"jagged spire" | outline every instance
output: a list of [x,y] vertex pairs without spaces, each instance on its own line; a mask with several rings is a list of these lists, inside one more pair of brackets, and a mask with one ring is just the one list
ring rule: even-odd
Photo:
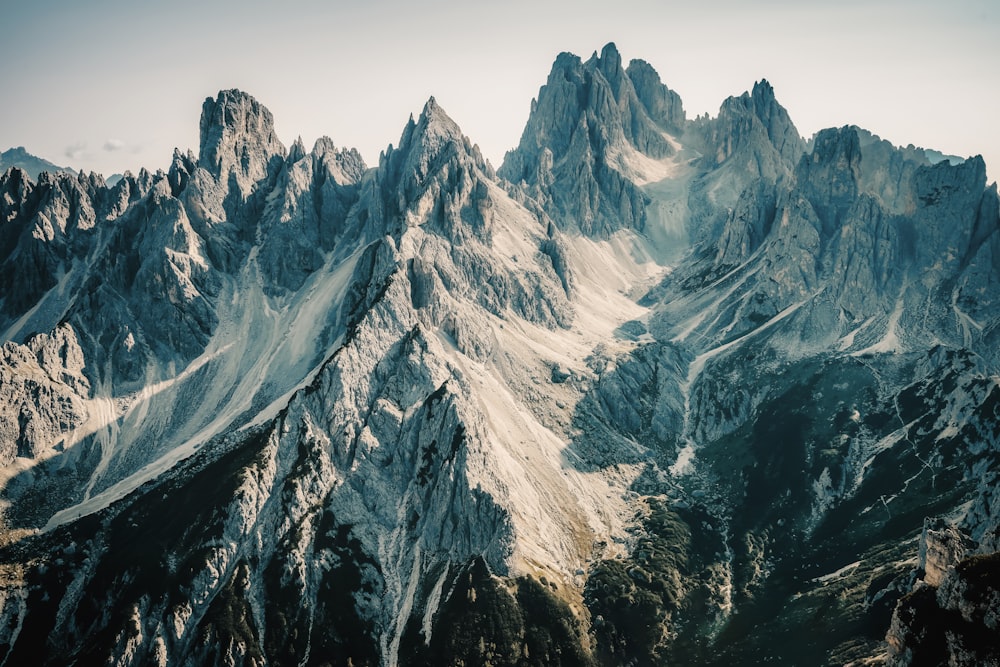
[[248,186],[266,176],[269,161],[276,156],[284,156],[285,149],[275,134],[272,115],[269,110],[248,94],[235,89],[220,91],[216,99],[208,98],[204,101],[200,127],[199,164],[219,179],[232,169],[236,171],[241,184]]
[[559,54],[532,110],[518,148],[507,155],[498,174],[514,183],[524,183],[535,198],[546,203],[548,214],[563,228],[577,227],[586,234],[606,235],[622,228],[642,229],[645,224],[647,197],[624,171],[637,162],[621,159],[626,155],[639,155],[638,162],[666,159],[675,153],[674,146],[664,133],[681,130],[683,111],[678,97],[663,85],[650,66],[636,66],[641,82],[637,87],[622,66],[622,58],[614,43],[608,43],[585,63],[572,54]]

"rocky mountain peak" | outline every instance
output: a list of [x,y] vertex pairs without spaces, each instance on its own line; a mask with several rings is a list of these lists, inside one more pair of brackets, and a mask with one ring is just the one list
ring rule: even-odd
[[786,110],[777,100],[774,89],[765,78],[755,83],[751,93],[751,97],[756,115],[761,121],[767,131],[768,137],[784,160],[794,161],[804,150],[804,143],[794,126]]
[[[32,189],[33,185],[27,172],[19,167],[13,166],[7,168],[0,177],[0,189],[5,195],[0,201],[0,210],[6,210],[20,205],[28,192]],[[5,215],[0,222],[7,222],[9,218]],[[16,215],[15,211],[9,215]]]
[[413,168],[421,179],[428,174],[439,161],[448,159],[448,155],[465,154],[472,156],[486,168],[485,163],[468,138],[464,136],[458,125],[445,111],[432,95],[425,104],[419,116],[416,120],[411,116],[403,130],[397,147],[390,146],[384,154],[381,163],[396,172],[406,164]]
[[168,183],[170,184],[172,195],[176,197],[183,191],[189,180],[197,165],[197,161],[194,156],[189,150],[185,155],[179,149],[175,148],[172,159],[172,163],[167,175]]
[[437,148],[445,144],[452,143],[463,145],[469,144],[458,125],[437,102],[432,95],[425,104],[414,128],[414,137],[418,137],[421,145],[430,148]]
[[862,157],[858,134],[853,127],[825,129],[816,135],[811,155],[803,156],[796,170],[796,181],[805,193],[822,223],[824,236],[830,236],[839,225],[839,220],[857,197]]
[[288,162],[293,163],[305,157],[306,153],[304,143],[301,136],[298,136],[289,149],[287,160]]
[[318,164],[322,164],[339,185],[354,184],[360,181],[367,168],[361,155],[356,148],[345,149],[338,149],[330,137],[323,136],[316,140],[311,155]]
[[247,193],[253,184],[267,176],[272,158],[285,156],[285,149],[275,134],[272,113],[250,95],[235,89],[220,91],[215,99],[205,98],[200,125],[200,136],[199,165],[218,179],[225,178],[230,172],[234,174],[241,189]]
[[617,88],[621,83],[624,78],[624,71],[622,68],[622,58],[614,42],[610,42],[603,47],[600,55],[596,61],[597,68],[601,71],[605,78],[613,87]]
[[633,85],[639,99],[648,112],[651,118],[669,132],[679,134],[683,132],[686,120],[686,116],[680,96],[663,84],[659,75],[653,67],[644,60],[632,59],[629,64],[626,73]]
[[[582,71],[583,61],[579,56],[571,52],[561,52],[556,57],[547,80],[546,84],[551,84],[555,78],[562,77],[571,80],[570,75],[574,72]],[[597,57],[596,51],[591,58],[593,59]]]
[[[724,101],[710,134],[710,141],[714,146],[716,163],[721,164],[745,148],[760,156],[773,151],[778,161],[783,163],[786,169],[794,164],[805,150],[805,143],[798,134],[786,110],[778,102],[773,88],[770,83],[763,79],[755,83],[750,92],[744,92],[740,97],[731,97]],[[774,164],[765,164],[759,170],[761,175],[773,180],[784,170]],[[776,160],[768,158],[765,162],[772,163]]]
[[763,103],[769,105],[776,104],[776,100],[774,88],[767,79],[761,79],[756,81],[750,93],[750,97],[759,103]]
[[428,122],[435,120],[439,120],[446,123],[451,120],[443,108],[438,103],[433,95],[428,98],[428,99],[423,108],[421,114],[421,118]]
[[484,232],[487,226],[478,208],[485,203],[488,182],[495,179],[495,174],[482,155],[432,96],[416,120],[410,118],[396,147],[390,146],[382,155],[372,183],[379,193],[369,217],[378,221],[379,233],[398,231],[404,226],[422,225],[432,220],[442,233],[451,238],[459,238],[466,228],[459,212],[468,209],[477,213],[466,213],[467,219],[478,221],[473,226]]
[[621,228],[643,229],[649,200],[637,184],[659,180],[657,162],[674,155],[676,148],[667,132],[681,133],[684,118],[680,98],[661,83],[658,75],[648,65],[638,64],[632,69],[638,76],[637,84],[622,67],[622,58],[615,45],[610,43],[584,63],[573,54],[559,54],[533,105],[518,148],[508,153],[498,174],[515,184],[521,184],[561,228],[575,228],[589,235],[606,236]]
[[327,154],[333,154],[337,153],[337,148],[335,143],[329,136],[320,136],[315,142],[313,146],[312,153],[315,157],[321,157]]

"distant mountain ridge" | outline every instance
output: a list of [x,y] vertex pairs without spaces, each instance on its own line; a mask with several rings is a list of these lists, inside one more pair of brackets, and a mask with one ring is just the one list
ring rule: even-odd
[[16,167],[25,171],[32,179],[37,180],[41,172],[45,171],[53,174],[60,173],[75,173],[71,168],[57,166],[49,161],[31,154],[23,147],[13,147],[0,153],[0,173],[4,172],[11,167]]
[[643,60],[627,64],[610,43],[587,60],[561,53],[532,105],[522,138],[496,172],[432,96],[372,167],[330,139],[282,144],[269,109],[244,91],[226,89],[203,101],[198,152],[175,150],[166,169],[128,174],[114,184],[79,172],[35,179],[18,167],[0,175],[0,662],[8,664],[225,665],[469,665],[996,664],[1000,581],[1000,199],[981,158],[936,161],[923,149],[896,147],[855,126],[825,129],[805,142],[766,80],[722,102],[718,116],[687,119],[680,99]]
[[[44,159],[30,154],[23,146],[8,149],[0,154],[0,173],[6,172],[8,168],[15,167],[21,169],[30,176],[33,180],[37,180],[42,172],[47,172],[52,174],[63,173],[73,174],[78,173],[72,168],[58,166]],[[115,173],[106,178],[107,186],[113,186],[123,178],[122,174]]]

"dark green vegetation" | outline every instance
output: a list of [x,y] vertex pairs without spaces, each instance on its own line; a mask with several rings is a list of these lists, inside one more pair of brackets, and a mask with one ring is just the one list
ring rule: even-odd
[[579,621],[565,604],[544,584],[527,577],[505,581],[492,576],[483,559],[476,559],[459,570],[446,587],[447,598],[443,600],[434,620],[435,629],[428,645],[423,637],[417,619],[411,619],[401,647],[400,663],[404,665],[491,665],[495,667],[525,667],[547,665],[569,667],[595,665],[585,647],[587,639]]
[[[585,590],[599,659],[606,664],[757,664],[771,660],[786,664],[840,664],[880,652],[896,603],[914,583],[913,561],[924,521],[975,497],[978,478],[972,467],[1000,465],[981,444],[998,440],[997,391],[975,369],[968,354],[940,351],[894,358],[849,357],[786,362],[763,349],[745,349],[710,364],[694,390],[714,423],[733,423],[733,430],[698,450],[696,471],[676,485],[673,480],[644,475],[636,491],[662,494],[668,501],[650,501],[648,515],[640,519],[637,540],[627,559],[602,561],[593,570]],[[673,461],[668,443],[651,437],[658,407],[653,397],[663,365],[639,355],[616,371],[620,383],[632,388],[636,413],[604,410],[603,428],[663,447],[661,468]],[[940,418],[956,394],[972,398],[956,417],[965,425],[955,433]],[[774,372],[749,378],[744,373],[764,362]],[[753,386],[764,398],[754,408],[745,387]],[[734,614],[723,619],[719,605],[732,603]]]
[[694,512],[679,513],[668,508],[662,501],[651,499],[641,520],[640,532],[629,560],[603,560],[594,567],[585,590],[585,600],[591,613],[598,656],[603,664],[659,665],[668,659],[674,646],[698,644],[703,632],[711,628],[717,612],[720,573],[712,554],[718,556],[722,546],[716,535],[709,530],[692,531],[691,525],[701,525],[708,517]]
[[[240,472],[253,461],[265,435],[261,434],[203,467],[202,473],[161,485],[162,492],[145,493],[139,501],[111,515],[87,517],[38,540],[51,546],[40,550],[56,554],[50,562],[38,562],[26,573],[32,597],[19,637],[31,637],[33,641],[19,641],[7,659],[12,664],[37,664],[41,655],[48,655],[46,664],[59,665],[79,661],[83,664],[101,663],[116,650],[121,630],[135,627],[135,610],[148,611],[151,604],[165,607],[172,596],[180,594],[195,573],[204,568],[212,553],[206,546],[222,536],[224,515],[221,510],[238,487]],[[52,632],[62,603],[75,610],[69,624],[73,635],[59,642],[60,634]],[[0,554],[4,562],[17,562],[21,557],[17,550],[34,548],[41,545],[18,544]],[[231,590],[225,595],[235,602],[235,591]]]
[[[6,547],[0,552],[0,565],[27,561],[32,553],[50,553],[50,559],[33,561],[25,574],[29,588],[28,610],[13,651],[0,645],[0,658],[10,664],[106,664],[110,658],[123,656],[133,638],[158,633],[160,644],[141,644],[132,664],[158,664],[158,652],[171,656],[198,656],[201,665],[225,664],[232,655],[249,664],[264,661],[272,665],[379,665],[379,652],[373,627],[358,613],[356,595],[374,595],[378,572],[372,560],[364,554],[350,527],[338,523],[333,515],[316,507],[314,535],[307,535],[303,524],[293,528],[265,564],[252,550],[236,551],[226,528],[232,504],[240,502],[245,476],[259,474],[269,431],[260,431],[214,459],[206,452],[183,465],[199,473],[176,476],[122,502],[103,515],[91,515],[53,532]],[[172,624],[194,623],[190,637],[174,637]],[[310,541],[306,568],[300,559],[299,542]],[[197,593],[207,605],[200,611],[186,602]],[[254,615],[264,613],[266,633],[261,637]]]
[[[289,559],[279,557],[272,560],[265,572],[264,582],[268,595],[265,617],[267,631],[263,648],[272,665],[335,665],[374,666],[379,664],[379,652],[371,624],[364,621],[358,611],[355,596],[359,591],[369,595],[375,592],[371,582],[365,580],[364,570],[375,567],[374,562],[364,554],[357,539],[352,536],[350,527],[336,525],[333,515],[325,511],[319,519],[320,523],[310,556],[320,563],[328,553],[330,566],[325,568],[293,569],[290,577],[286,572],[289,568]],[[310,575],[315,576],[320,571],[315,610],[303,604]],[[282,542],[281,552],[291,553],[301,534],[294,534]]]

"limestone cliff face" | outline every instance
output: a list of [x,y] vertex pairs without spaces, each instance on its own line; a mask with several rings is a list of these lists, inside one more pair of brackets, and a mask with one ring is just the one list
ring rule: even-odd
[[0,208],[4,232],[0,248],[0,287],[3,291],[0,301],[0,323],[5,329],[16,323],[16,327],[10,330],[11,337],[23,339],[25,333],[47,330],[54,326],[67,303],[51,298],[49,291],[61,283],[60,294],[66,294],[77,288],[82,273],[73,269],[98,245],[99,227],[120,215],[128,204],[144,194],[149,187],[150,175],[145,171],[137,178],[129,177],[108,188],[101,176],[44,173],[36,184],[21,169],[11,168],[0,179],[0,189],[3,193]]
[[666,87],[662,82],[659,75],[650,64],[642,60],[631,60],[626,70],[626,74],[636,91],[636,95],[642,103],[651,119],[661,127],[669,132],[678,134],[683,132],[687,119],[680,96],[675,92]]
[[274,163],[283,161],[285,149],[274,132],[273,119],[270,111],[246,93],[234,89],[220,92],[215,99],[207,98],[203,105],[200,127],[200,145],[198,165],[228,186],[228,180],[232,178],[244,199],[253,187],[268,177]]
[[347,215],[358,198],[359,185],[367,168],[357,150],[337,149],[329,138],[320,138],[309,155],[299,141],[294,144],[277,177],[272,193],[264,207],[257,232],[259,248],[257,258],[267,290],[275,293],[279,290],[298,291],[311,274],[323,266],[326,254],[338,247],[344,234],[350,233],[346,225]]
[[[721,315],[737,329],[753,328],[749,317],[771,317],[801,302],[813,322],[806,325],[810,336],[826,335],[829,342],[839,339],[855,350],[881,344],[902,350],[908,337],[918,346],[941,339],[960,347],[990,333],[978,323],[995,318],[993,299],[987,294],[994,279],[988,269],[999,230],[995,188],[986,186],[983,162],[976,157],[958,165],[911,162],[918,159],[901,148],[892,161],[909,180],[894,182],[888,193],[879,188],[891,167],[881,167],[885,149],[881,144],[862,144],[858,129],[846,127],[817,134],[811,153],[804,156],[783,188],[762,177],[743,190],[714,247],[713,269],[694,269],[712,275],[734,270],[731,277],[749,287],[726,296],[730,310]],[[963,302],[976,309],[976,315],[964,311]],[[971,298],[971,290],[978,290],[985,298]]]
[[370,183],[370,207],[359,214],[368,225],[391,236],[410,253],[409,266],[412,302],[431,317],[436,326],[448,319],[449,303],[454,299],[471,298],[493,315],[503,317],[506,311],[548,327],[567,326],[573,317],[564,289],[560,289],[552,259],[543,252],[545,228],[536,220],[531,220],[527,229],[516,230],[533,238],[526,261],[516,268],[491,249],[510,233],[508,215],[525,215],[498,187],[492,171],[477,150],[432,98],[427,104],[418,120],[407,124],[398,146],[386,152]]
[[13,463],[16,457],[32,459],[42,456],[83,425],[89,415],[85,400],[90,394],[90,385],[85,375],[83,354],[72,328],[62,324],[50,334],[40,334],[33,337],[24,346],[9,342],[4,345],[0,362],[4,368],[0,376],[0,445],[0,459],[5,466]]
[[647,63],[635,62],[625,71],[615,44],[609,44],[586,62],[569,53],[560,54],[532,109],[518,148],[508,153],[498,174],[515,185],[522,184],[528,194],[539,202],[551,218],[563,229],[577,229],[588,236],[606,236],[621,228],[643,230],[649,198],[637,187],[636,181],[658,180],[650,172],[655,170],[655,161],[674,155],[678,146],[669,133],[682,130],[685,118],[679,98],[661,83],[658,76]]
[[754,85],[751,91],[724,101],[716,118],[702,121],[699,128],[704,137],[708,159],[718,166],[730,161],[739,162],[744,173],[773,181],[783,176],[788,164],[794,164],[805,150],[805,145],[791,121],[787,112],[777,101],[773,87],[764,79]]
[[698,153],[701,172],[690,188],[688,204],[692,211],[692,236],[697,243],[710,245],[726,234],[726,215],[739,207],[738,201],[747,190],[757,188],[757,181],[765,183],[769,189],[786,182],[804,152],[806,147],[785,110],[777,100],[773,87],[765,80],[760,80],[750,91],[724,100],[715,118],[699,117],[688,124],[684,137],[685,143]]

